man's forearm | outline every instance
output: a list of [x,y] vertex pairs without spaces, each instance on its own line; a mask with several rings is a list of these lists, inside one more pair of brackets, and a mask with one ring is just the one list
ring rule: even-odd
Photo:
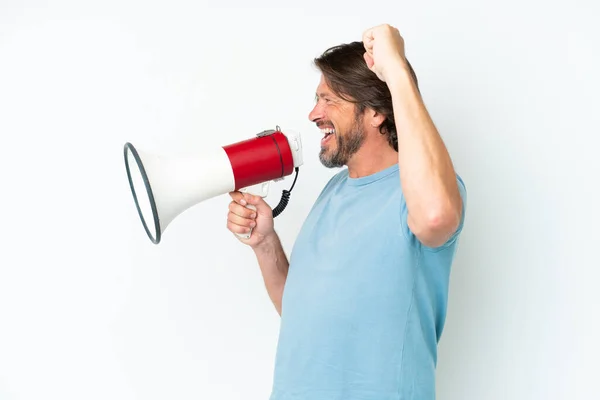
[[427,245],[434,247],[443,243],[454,231],[458,225],[462,206],[461,199],[452,162],[445,145],[427,111],[416,86],[412,79],[408,65],[400,64],[387,80],[392,96],[394,115],[398,137],[399,166],[402,186],[409,214],[409,224],[417,236]]
[[266,237],[262,243],[254,249],[255,254],[257,258],[268,294],[276,309],[279,315],[281,315],[281,307],[283,291],[287,276],[289,263],[278,236],[274,232],[273,236]]

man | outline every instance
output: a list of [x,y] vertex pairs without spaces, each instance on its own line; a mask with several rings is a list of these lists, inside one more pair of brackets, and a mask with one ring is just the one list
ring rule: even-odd
[[[240,239],[254,250],[270,297],[282,319],[271,400],[429,400],[435,398],[435,368],[437,360],[437,346],[445,320],[449,275],[458,240],[464,221],[466,192],[462,181],[455,172],[446,148],[421,99],[414,73],[404,54],[403,39],[395,28],[383,25],[365,31],[363,40],[329,49],[314,62],[322,73],[316,104],[308,116],[322,131],[320,159],[326,167],[347,167],[333,177],[321,192],[299,234],[288,262],[274,228],[271,210],[262,198],[233,192],[228,215],[228,229],[237,234],[253,230],[250,239]],[[246,208],[247,203],[255,205],[256,212]]]

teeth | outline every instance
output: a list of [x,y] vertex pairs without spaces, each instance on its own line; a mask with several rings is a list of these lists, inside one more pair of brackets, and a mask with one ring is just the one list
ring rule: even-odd
[[325,128],[327,129],[321,129],[321,131],[324,135],[328,135],[333,133],[335,132],[334,129],[330,128]]

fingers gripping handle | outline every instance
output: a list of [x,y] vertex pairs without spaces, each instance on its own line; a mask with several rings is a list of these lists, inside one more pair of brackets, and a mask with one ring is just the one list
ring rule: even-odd
[[[245,239],[249,239],[252,233],[252,228],[250,228],[250,231],[246,233],[234,233],[240,238]],[[251,210],[256,211],[256,207],[254,205],[250,204],[249,204],[245,206],[245,207]]]
[[[269,185],[270,182],[266,182],[258,184],[252,186],[240,189],[240,192],[244,193],[248,193],[254,195],[259,196],[264,198],[268,195]],[[235,233],[237,236],[243,239],[249,239],[252,233],[252,227],[249,232],[240,234],[239,233]],[[245,207],[251,210],[256,211],[256,207],[251,204],[247,204]]]

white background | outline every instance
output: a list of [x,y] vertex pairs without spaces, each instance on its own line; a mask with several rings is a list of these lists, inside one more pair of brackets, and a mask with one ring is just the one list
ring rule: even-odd
[[[423,95],[470,193],[467,223],[453,270],[447,325],[440,346],[437,398],[447,400],[501,400],[597,399],[600,346],[598,272],[599,206],[599,129],[600,13],[594,1],[375,1],[329,5],[318,1],[287,10],[283,2],[247,2],[245,8],[216,9],[199,1],[162,1],[45,2],[0,0],[0,235],[0,400],[93,399],[268,399],[279,319],[266,294],[253,254],[225,229],[228,196],[223,195],[189,209],[170,225],[160,246],[151,245],[139,222],[125,175],[122,147],[126,140],[153,152],[187,154],[249,138],[278,124],[302,132],[306,159],[288,209],[277,220],[277,229],[288,252],[313,201],[334,171],[321,167],[317,157],[320,135],[307,118],[319,76],[310,61],[331,45],[360,39],[364,29],[385,22],[398,27],[405,38],[407,54],[419,77]],[[274,206],[290,178],[273,186],[267,201]]]

